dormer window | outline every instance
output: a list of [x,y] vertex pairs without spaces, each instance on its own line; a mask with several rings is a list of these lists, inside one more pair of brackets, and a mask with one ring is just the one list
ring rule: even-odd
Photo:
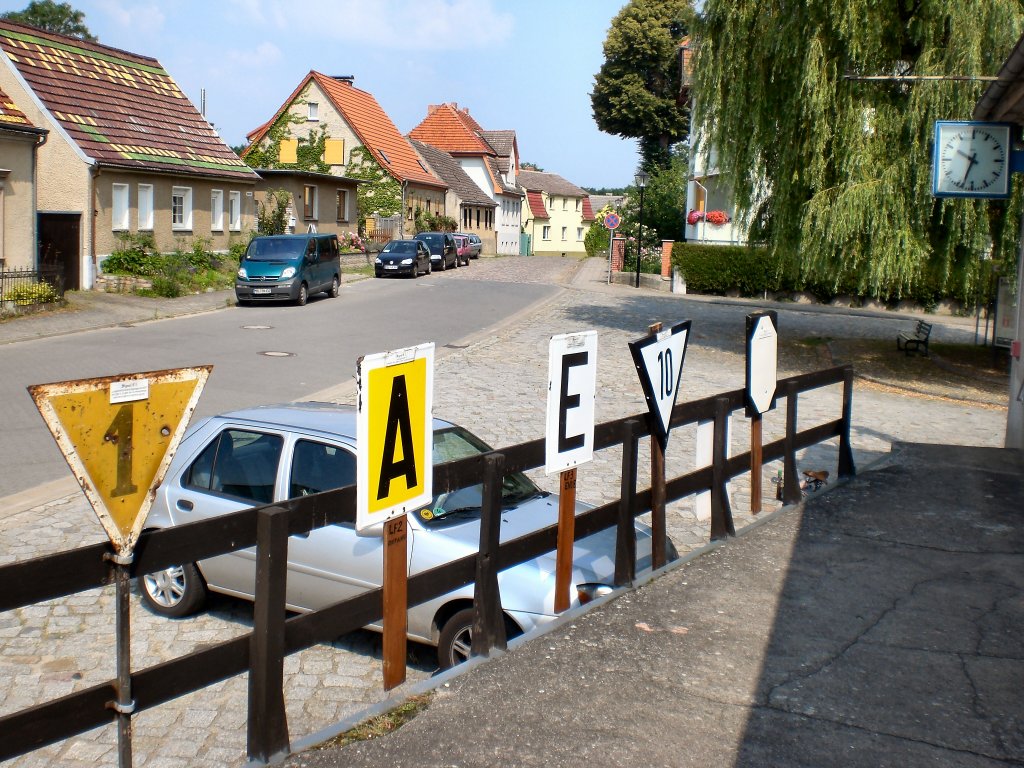
[[383,150],[379,150],[381,156],[384,160],[386,163],[391,164],[391,161],[387,155]]
[[307,102],[308,113],[307,117],[308,121],[319,121],[318,110],[318,102]]

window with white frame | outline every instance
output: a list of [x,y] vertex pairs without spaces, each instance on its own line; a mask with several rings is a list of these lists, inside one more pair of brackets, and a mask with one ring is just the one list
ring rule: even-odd
[[563,198],[562,201],[562,210],[566,212],[567,208],[568,198]]
[[172,187],[171,212],[172,230],[192,230],[192,189],[188,187]]
[[546,225],[542,229],[542,240],[550,240],[550,233],[551,227]]
[[304,185],[304,206],[303,211],[304,219],[309,220],[313,220],[317,218],[317,187],[314,185]]
[[581,207],[581,200],[577,198],[575,202],[576,211],[579,212]]
[[568,227],[563,226],[561,229],[561,240],[566,242],[567,238]]
[[318,102],[308,102],[307,105],[308,109],[307,118],[310,121],[319,121],[318,112]]
[[348,192],[345,190],[337,190],[337,222],[348,222]]
[[130,226],[129,195],[129,185],[125,184],[115,183],[112,186],[112,230],[117,231],[128,230]]
[[577,241],[583,241],[584,237],[584,228],[580,227],[577,227]]
[[224,206],[223,191],[215,189],[211,191],[211,231],[223,231],[224,227]]
[[137,206],[138,228],[141,231],[152,231],[154,227],[154,187],[150,184],[138,184],[138,202]]
[[241,191],[229,191],[228,216],[229,230],[235,232],[241,231]]

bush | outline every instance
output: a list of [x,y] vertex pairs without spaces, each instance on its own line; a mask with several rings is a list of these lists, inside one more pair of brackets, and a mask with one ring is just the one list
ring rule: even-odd
[[104,261],[102,265],[103,271],[109,274],[125,275],[138,277],[151,275],[158,268],[161,257],[156,250],[154,238],[151,234],[134,234],[126,233],[118,236],[119,245]]
[[584,238],[584,245],[587,255],[592,257],[596,255],[601,255],[606,254],[609,246],[609,231],[600,220],[591,224]]
[[12,301],[19,306],[57,302],[60,298],[58,293],[49,283],[42,282],[38,283],[27,283],[15,285],[7,289],[2,296],[3,301]]
[[687,289],[698,293],[721,294],[735,290],[746,296],[760,295],[767,291],[782,291],[782,265],[768,256],[767,249],[757,247],[676,243],[672,250],[672,263],[686,279]]

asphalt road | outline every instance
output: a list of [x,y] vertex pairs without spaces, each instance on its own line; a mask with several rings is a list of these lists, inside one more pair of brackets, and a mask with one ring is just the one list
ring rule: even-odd
[[195,415],[202,416],[256,404],[304,399],[353,379],[359,356],[433,340],[442,355],[447,346],[503,321],[528,306],[553,295],[558,289],[553,285],[476,280],[455,280],[440,275],[412,280],[366,280],[346,286],[340,299],[315,298],[305,307],[282,305],[234,307],[193,316],[71,334],[3,346],[0,355],[0,498],[67,476],[68,468],[26,390],[29,385],[132,372],[212,364],[214,368]]

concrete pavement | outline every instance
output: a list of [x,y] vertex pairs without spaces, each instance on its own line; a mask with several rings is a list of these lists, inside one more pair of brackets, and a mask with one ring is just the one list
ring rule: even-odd
[[[578,267],[572,260],[513,258],[475,261],[471,268],[420,279],[425,288],[431,279],[547,280],[568,286],[559,296],[499,328],[484,331],[440,356],[435,375],[435,407],[437,414],[458,421],[499,447],[543,435],[543,408],[536,404],[546,382],[547,340],[554,333],[596,328],[600,335],[598,420],[605,420],[644,410],[643,398],[624,342],[642,336],[649,322],[693,318],[694,332],[684,371],[683,398],[692,399],[743,385],[742,317],[759,305],[755,302],[675,296],[605,284],[602,260],[588,260]],[[81,596],[0,616],[0,698],[6,712],[112,675],[110,593]],[[389,697],[380,692],[376,636],[362,634],[288,658],[286,696],[293,741],[308,741],[340,721],[352,722],[372,707],[389,707],[430,676],[429,652],[414,660],[409,683]],[[893,441],[934,441],[979,446],[999,446],[1006,411],[983,404],[900,394],[858,384],[854,404],[854,452],[860,467],[888,454]],[[136,718],[136,766],[240,764],[244,748],[244,680],[232,680],[205,692],[166,705]],[[1,501],[0,563],[101,539],[98,523],[79,494],[49,497],[17,511]],[[181,622],[161,621],[136,606],[133,617],[133,662],[140,666],[184,653],[201,643],[247,630],[252,609],[232,601],[221,601],[209,613]],[[905,316],[780,305],[783,328],[787,334],[890,338],[908,322]],[[20,766],[81,766],[116,762],[112,729],[102,729],[14,761]],[[580,497],[599,503],[618,496],[618,456],[609,450],[580,472]],[[693,500],[670,507],[669,533],[681,551],[700,550],[707,542],[707,523]],[[839,394],[824,390],[801,404],[801,421],[836,417]],[[670,472],[691,469],[695,436],[684,431],[673,439],[667,459]],[[936,338],[971,340],[972,320],[936,318]],[[751,523],[748,483],[738,480],[730,489],[738,527]],[[835,447],[827,444],[806,453],[802,467],[834,468]],[[578,696],[581,709],[615,713],[601,728],[614,729],[619,708],[591,707],[587,690]],[[778,435],[784,425],[780,411],[765,419],[766,441]],[[742,451],[748,436],[742,418],[733,423],[733,450]],[[227,306],[226,297],[208,296],[193,299],[207,310]],[[343,401],[352,396],[350,383],[318,396]],[[782,375],[806,370],[807,360],[781,361]],[[144,300],[144,309],[132,309],[136,322],[152,319],[153,305]],[[558,728],[567,745],[578,741],[578,732]],[[0,342],[8,325],[37,323],[33,318],[0,324]],[[62,332],[73,332],[71,319],[64,319]],[[544,698],[523,701],[543,708]],[[569,757],[548,764],[577,764]],[[541,475],[535,479],[551,488],[552,482]],[[634,624],[657,625],[640,617]]]

